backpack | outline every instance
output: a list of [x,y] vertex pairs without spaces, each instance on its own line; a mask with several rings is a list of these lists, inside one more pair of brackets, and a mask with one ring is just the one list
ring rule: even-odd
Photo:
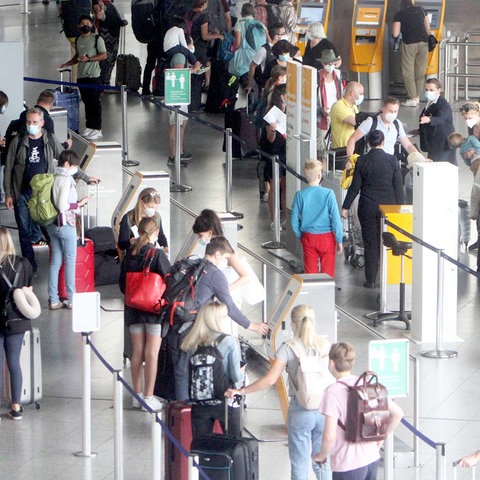
[[[264,88],[266,81],[260,64],[255,69],[254,75],[254,79],[260,89],[260,91]],[[263,46],[265,49],[266,53],[265,66],[275,58],[271,50],[271,46],[270,46],[267,41]]]
[[[366,154],[368,145],[367,142],[367,138],[368,134],[377,128],[378,120],[378,116],[381,112],[373,114],[366,112],[359,112],[356,116],[356,129],[365,120],[370,117],[372,118],[372,125],[369,131],[361,138],[355,143],[354,153],[361,155]],[[399,124],[396,118],[393,123],[397,131],[397,140],[400,133],[400,129]]]
[[234,54],[232,50],[234,42],[234,37],[231,33],[223,32],[223,40],[219,41],[219,46],[217,52],[217,60],[224,62],[229,62],[233,58]]
[[225,10],[221,1],[222,0],[209,0],[206,12],[208,15],[208,29],[209,33],[221,32],[225,32],[227,28],[225,14]]
[[247,20],[245,23],[245,30],[244,34],[246,42],[251,49],[256,53],[267,41],[265,30],[265,28],[262,23],[256,20]]
[[192,322],[196,319],[197,311],[195,304],[195,291],[197,282],[205,268],[206,260],[196,257],[188,257],[175,262],[170,271],[164,278],[166,286],[165,291],[162,298],[165,303],[165,314],[168,319],[170,325]]
[[296,26],[296,19],[295,8],[290,0],[267,0],[268,3],[267,8],[267,26],[269,30],[280,24],[285,26],[287,33],[290,34]]
[[255,19],[261,22],[266,27],[268,27],[268,19],[267,4],[265,0],[257,0],[255,3]]
[[66,1],[61,1],[60,6],[60,16],[62,23],[62,28],[64,33],[67,38],[74,38],[79,35],[78,26],[78,19],[83,15],[88,15],[93,19],[92,12],[91,0],[68,0]]
[[160,12],[157,0],[132,0],[131,5],[132,25],[132,29],[136,39],[141,43],[147,43],[151,42],[159,37],[161,29]]
[[339,381],[339,383],[343,383],[348,389],[348,396],[346,426],[339,419],[337,422],[338,426],[344,430],[346,440],[353,443],[362,442],[380,441],[386,438],[387,430],[390,420],[390,412],[388,406],[388,393],[386,387],[378,382],[378,378],[376,373],[371,371],[366,371],[360,375],[354,385],[350,386],[343,382]]
[[325,388],[333,382],[333,377],[328,373],[327,366],[325,359],[321,354],[317,353],[312,356],[307,356],[304,347],[294,340],[288,344],[298,360],[298,366],[295,379],[289,375],[291,381],[295,389],[295,396],[299,405],[308,410],[314,410],[319,408]]
[[[161,3],[163,7],[162,19],[162,23],[165,31],[173,26],[173,19],[177,16],[186,18],[191,11],[193,4],[193,0],[164,0]],[[188,30],[187,33],[191,33]]]
[[1,164],[5,166],[6,159],[8,152],[9,147],[12,141],[16,136],[21,137],[27,133],[25,122],[19,118],[11,121],[8,126],[4,136],[5,140],[5,146],[0,148],[1,154]]
[[231,386],[223,366],[223,357],[217,347],[225,337],[227,335],[223,334],[218,336],[212,345],[200,345],[190,359],[189,372],[189,385],[190,401],[198,402],[224,401],[224,393]]
[[55,206],[52,199],[52,189],[55,176],[49,173],[34,175],[30,182],[30,184],[32,191],[32,195],[28,203],[28,207],[30,215],[33,221],[39,225],[49,225],[57,218],[59,211]]
[[256,100],[249,106],[249,117],[252,122],[257,129],[261,129],[265,124],[264,115],[265,117],[268,101],[268,96],[265,96]]

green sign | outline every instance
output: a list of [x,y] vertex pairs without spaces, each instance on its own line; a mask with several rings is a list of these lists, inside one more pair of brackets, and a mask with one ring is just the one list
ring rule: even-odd
[[369,342],[369,369],[377,373],[379,380],[388,390],[389,397],[404,397],[408,396],[409,377],[409,343],[407,339],[397,339],[395,340],[381,340]]
[[190,104],[191,100],[191,74],[190,69],[186,68],[181,69],[165,69],[165,104],[169,106]]

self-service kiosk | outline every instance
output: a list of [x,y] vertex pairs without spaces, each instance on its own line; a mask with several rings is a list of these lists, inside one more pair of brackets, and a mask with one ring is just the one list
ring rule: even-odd
[[388,0],[355,0],[352,21],[352,33],[350,57],[350,71],[358,73],[358,81],[365,87],[365,97],[369,99],[382,99],[382,77],[384,44],[385,22],[385,18]]
[[[293,337],[290,319],[292,309],[297,305],[306,304],[310,305],[315,312],[317,334],[326,336],[331,343],[335,343],[337,339],[337,320],[335,308],[335,284],[333,279],[325,274],[302,274],[293,276],[282,293],[268,321],[271,332],[266,342],[267,354],[270,360],[273,361],[275,353],[282,343],[289,340]],[[285,371],[276,384],[283,415],[286,423],[289,400],[287,388],[288,384],[288,375]]]
[[139,193],[145,188],[152,187],[160,194],[161,200],[158,211],[162,219],[162,227],[170,246],[170,178],[168,173],[163,171],[153,171],[149,172],[143,171],[138,171],[132,175],[130,180],[124,189],[119,202],[114,209],[111,218],[111,225],[117,239],[121,220],[126,213],[135,207]]
[[[443,27],[445,7],[446,0],[416,0],[415,4],[423,7],[429,19],[431,31],[439,42],[443,36]],[[439,50],[438,46],[431,52],[429,52],[426,71],[427,78],[438,78],[439,70]]]
[[331,0],[326,0],[322,1],[299,1],[297,7],[297,25],[295,29],[297,36],[296,44],[299,48],[303,56],[305,49],[307,40],[306,35],[310,23],[315,23],[319,22],[323,24],[324,29],[326,36],[328,29],[328,21],[330,9],[330,4]]

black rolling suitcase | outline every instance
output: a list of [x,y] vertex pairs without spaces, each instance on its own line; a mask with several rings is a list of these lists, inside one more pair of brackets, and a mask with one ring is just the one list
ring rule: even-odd
[[[211,480],[259,480],[259,465],[258,442],[255,438],[239,437],[227,434],[213,434],[202,436],[192,441],[191,448],[191,454],[198,455],[200,468],[202,468]],[[225,405],[225,423],[226,429],[228,432],[228,420],[227,405]],[[240,407],[242,415],[244,410],[243,397]]]
[[235,110],[227,111],[225,113],[225,128],[231,128],[233,134],[239,137],[241,141],[234,138],[232,140],[232,155],[234,158],[251,157],[258,157],[257,148],[258,150],[257,133],[257,129],[249,117],[248,107]]
[[[67,110],[67,126],[71,131],[79,132],[79,113],[80,95],[78,89],[62,85],[54,90],[55,101],[54,106],[62,107]],[[71,69],[62,69],[60,72],[60,81],[63,82],[64,78],[63,73],[68,72],[69,74],[69,82],[71,82]]]
[[125,29],[121,29],[121,53],[117,56],[116,69],[115,85],[120,86],[125,85],[129,90],[138,91],[141,85],[141,74],[142,70],[139,58],[131,54],[125,54]]

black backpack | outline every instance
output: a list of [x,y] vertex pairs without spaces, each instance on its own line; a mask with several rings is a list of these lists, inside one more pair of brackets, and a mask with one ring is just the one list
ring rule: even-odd
[[165,303],[165,315],[164,319],[168,321],[170,325],[186,323],[194,321],[198,312],[195,305],[195,295],[197,282],[204,270],[206,265],[206,259],[195,257],[188,257],[175,262],[170,271],[164,278],[166,286],[165,291],[162,298]]
[[137,40],[141,43],[148,43],[153,41],[159,37],[161,32],[161,18],[160,11],[157,0],[132,0],[131,4],[132,26],[133,32]]
[[7,155],[9,147],[12,141],[16,136],[21,137],[25,135],[27,131],[25,122],[19,118],[11,121],[6,130],[5,135],[5,146],[0,148],[1,158],[1,165],[5,165]]
[[61,1],[60,5],[61,9],[60,17],[62,21],[62,28],[64,33],[67,38],[73,38],[79,36],[78,21],[81,16],[86,15],[90,16],[93,20],[91,0],[69,0],[67,1]]
[[218,336],[212,345],[200,345],[190,359],[189,372],[189,388],[190,400],[193,402],[199,402],[224,401],[224,393],[230,386],[223,364],[223,357],[217,347],[225,337],[227,335],[223,334]]
[[[368,147],[367,140],[368,134],[377,128],[378,120],[378,116],[380,113],[359,112],[356,116],[356,128],[365,120],[370,117],[372,118],[372,125],[369,131],[361,138],[355,143],[354,153],[361,155],[366,154]],[[400,129],[399,124],[396,118],[393,123],[397,131],[397,140],[400,133]]]

